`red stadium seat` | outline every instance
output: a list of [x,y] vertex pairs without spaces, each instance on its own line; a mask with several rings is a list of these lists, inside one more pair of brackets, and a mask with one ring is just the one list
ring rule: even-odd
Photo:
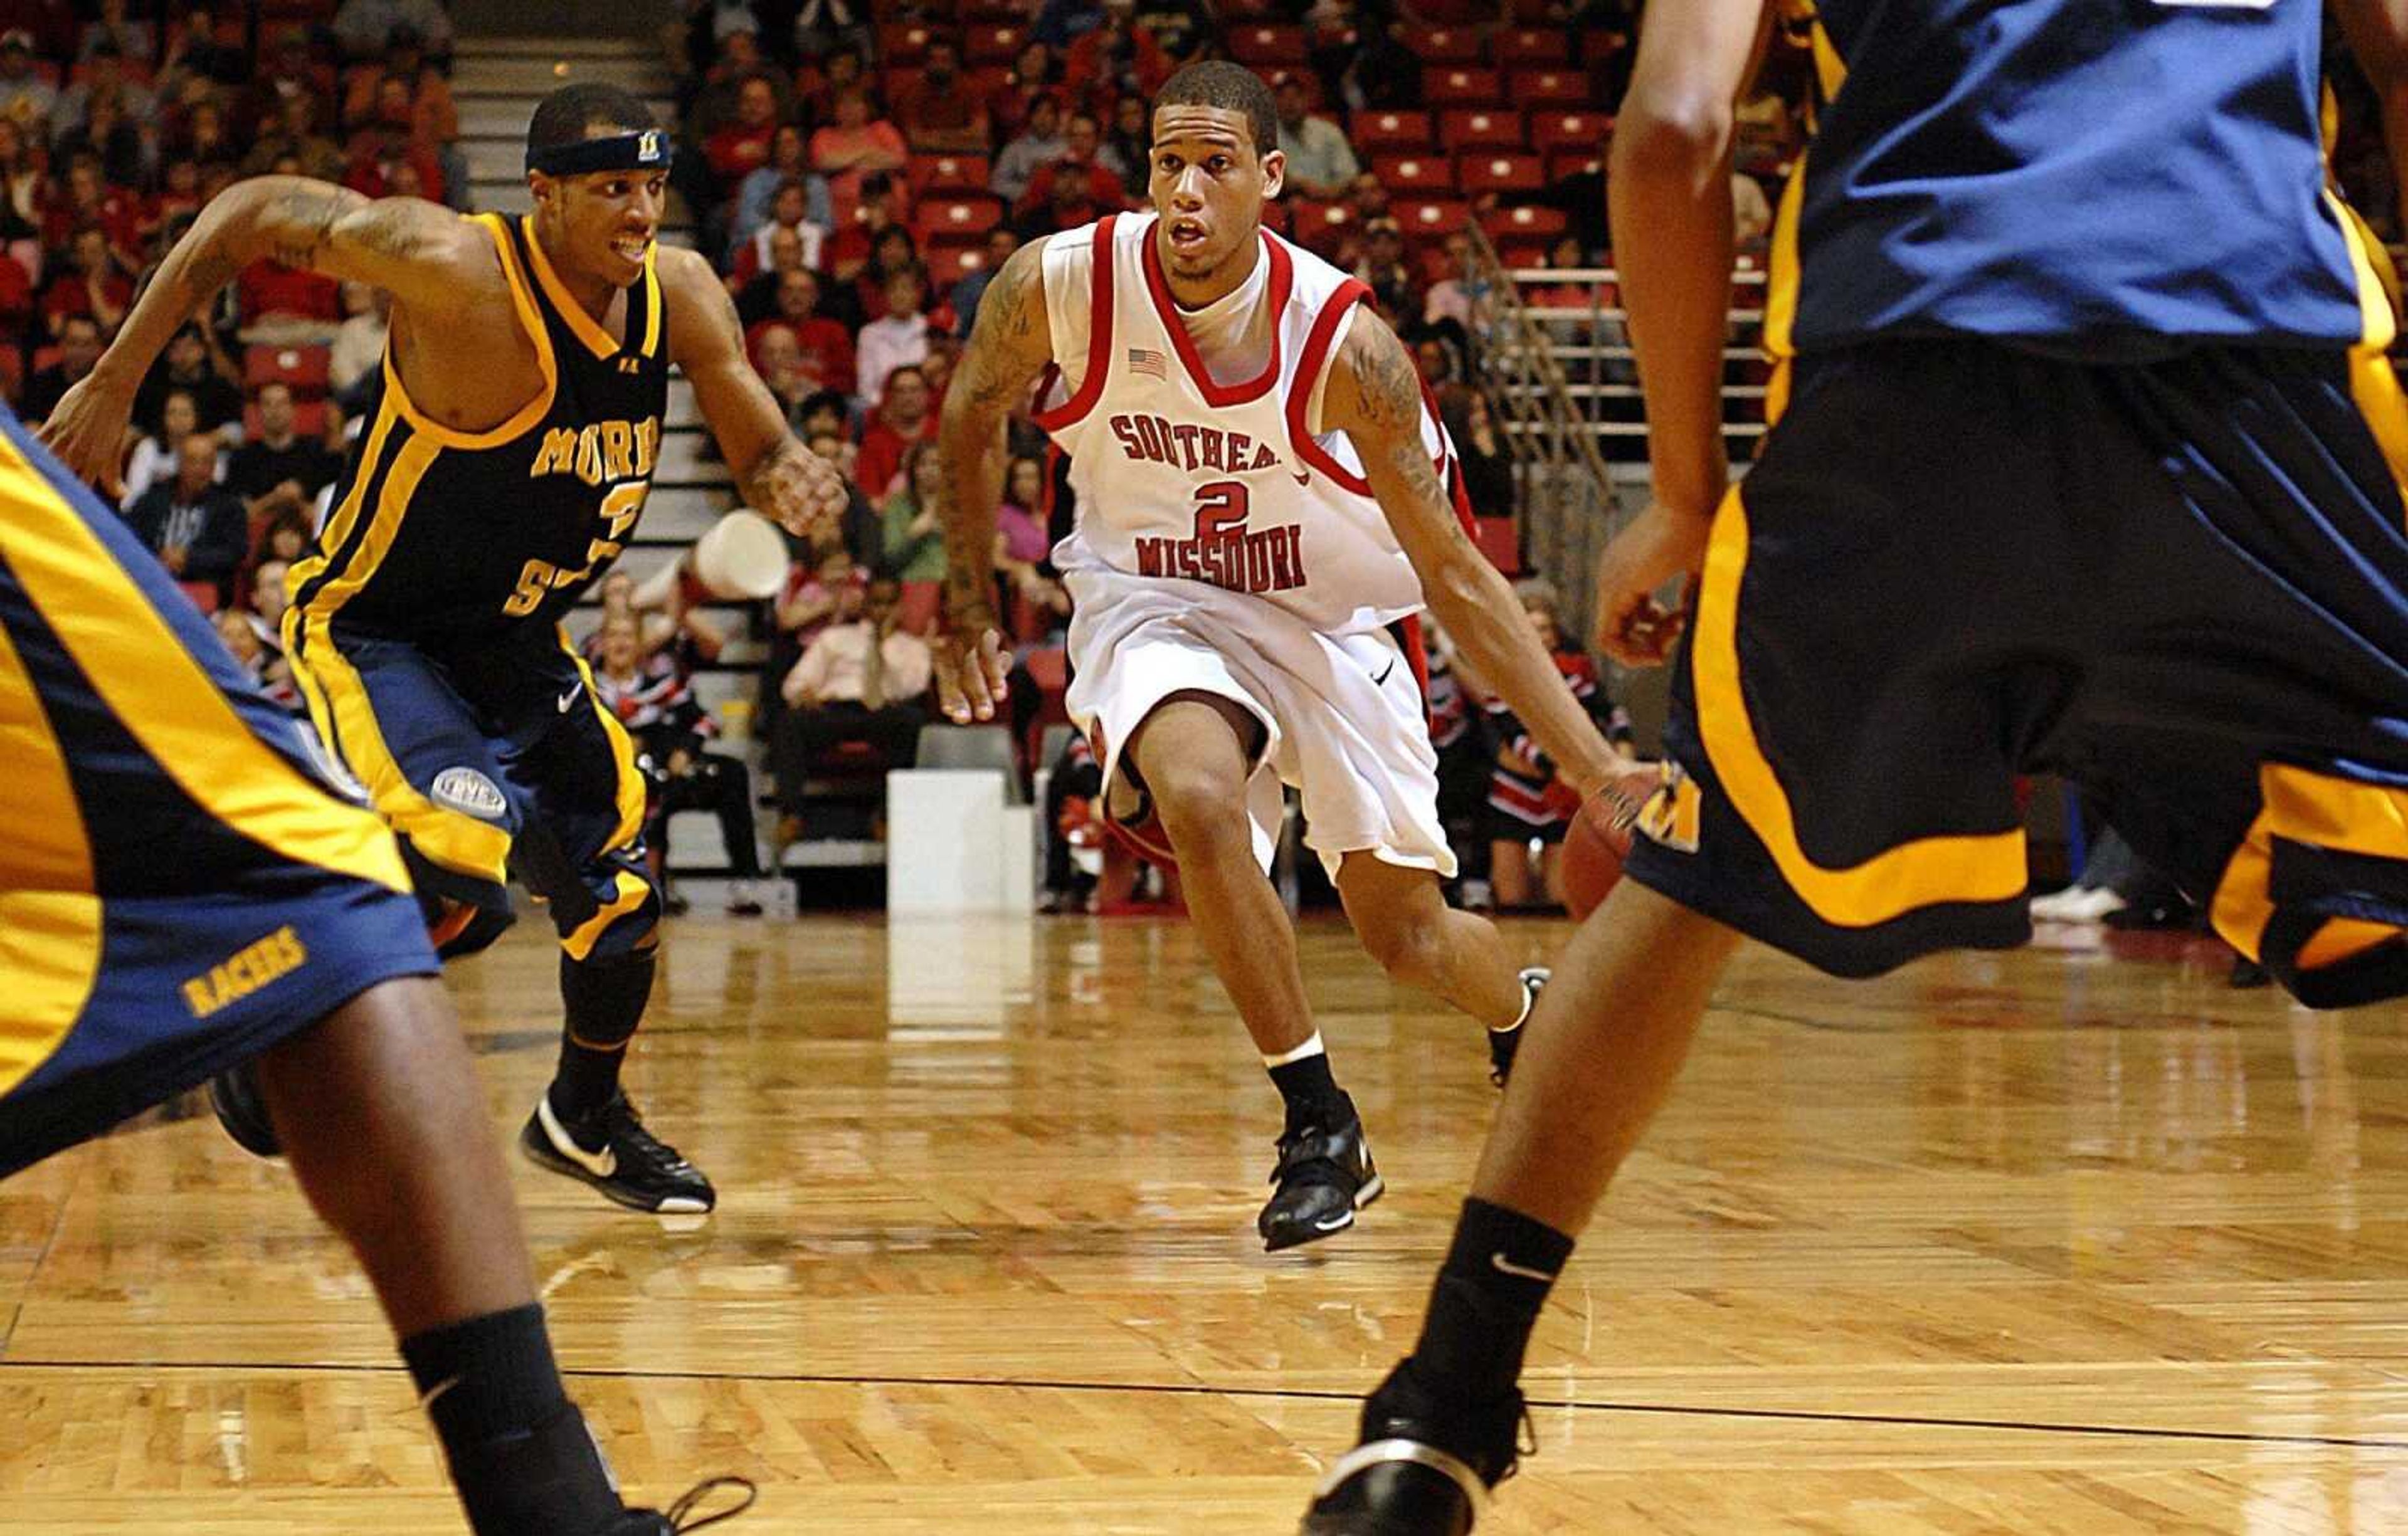
[[1545,263],[1550,243],[1546,241],[1494,240],[1502,265],[1508,269],[1542,267]]
[[1433,145],[1431,117],[1424,110],[1361,112],[1354,118],[1350,136],[1352,145],[1359,154],[1372,154],[1390,149],[1426,150]]
[[1552,182],[1602,167],[1603,157],[1600,151],[1573,149],[1561,149],[1549,152],[1546,158],[1548,180]]
[[1374,157],[1370,164],[1374,175],[1392,194],[1440,195],[1452,193],[1457,190],[1455,167],[1444,158],[1431,153],[1380,155]]
[[1233,60],[1252,66],[1262,67],[1297,64],[1307,56],[1306,36],[1302,27],[1289,24],[1247,23],[1228,28],[1225,40]]
[[176,583],[204,616],[213,617],[220,607],[220,596],[216,582],[197,580],[180,580]]
[[1595,105],[1592,86],[1584,72],[1567,68],[1515,69],[1511,76],[1511,99],[1525,108],[1550,107],[1576,107]]
[[257,345],[247,348],[244,356],[244,387],[253,391],[270,382],[284,382],[299,398],[324,394],[329,387],[329,348],[322,347],[279,347]]
[[1526,240],[1544,241],[1563,233],[1568,227],[1569,218],[1561,209],[1525,206],[1497,210],[1481,217],[1480,225],[1493,241],[1499,244]]
[[985,156],[924,153],[912,155],[908,173],[916,196],[925,197],[931,194],[984,193],[992,164]]
[[968,25],[1004,25],[1025,23],[1028,14],[1027,7],[1011,0],[968,0],[961,9],[960,20]]
[[1474,543],[1502,575],[1512,576],[1520,573],[1518,536],[1514,519],[1510,516],[1483,516],[1474,518]]
[[1434,239],[1465,226],[1469,219],[1469,204],[1460,199],[1398,199],[1391,203],[1391,213],[1401,225],[1409,240]]
[[1407,49],[1427,64],[1457,65],[1478,64],[1481,58],[1480,38],[1470,28],[1409,24],[1402,29],[1401,39]]
[[1005,216],[1001,200],[986,195],[932,197],[920,204],[913,213],[914,235],[922,241],[960,236],[980,239]]
[[926,25],[916,23],[883,23],[877,28],[878,62],[882,67],[916,64],[924,55],[931,32]]
[[1303,88],[1309,110],[1322,107],[1324,94],[1320,78],[1317,73],[1308,68],[1267,68],[1263,72],[1268,81],[1276,89],[1293,78]]
[[1446,111],[1441,118],[1440,141],[1452,149],[1520,149],[1526,147],[1527,140],[1522,115],[1516,110],[1491,108],[1481,109],[1460,108]]
[[1500,74],[1495,69],[1459,67],[1427,69],[1424,78],[1424,97],[1431,106],[1498,106],[1506,102]]
[[1310,249],[1324,253],[1336,248],[1343,238],[1354,221],[1352,210],[1343,203],[1297,199],[1291,204],[1292,238]]
[[968,65],[1010,64],[1026,39],[1025,29],[1020,25],[982,23],[968,29],[964,37],[964,61]]
[[1223,0],[1216,7],[1225,24],[1262,21],[1275,21],[1279,13],[1275,0]]
[[1593,110],[1542,109],[1530,113],[1529,144],[1542,152],[1562,149],[1577,149],[1594,155],[1610,135],[1615,119],[1610,114]]
[[1536,153],[1483,149],[1465,151],[1456,158],[1457,183],[1463,192],[1476,197],[1484,193],[1537,190],[1546,182],[1542,159]]
[[985,262],[983,238],[968,240],[939,236],[930,239],[923,249],[922,257],[939,296],[949,292],[954,282],[983,268]]
[[1500,34],[1496,40],[1496,56],[1501,64],[1530,64],[1561,65],[1570,61],[1569,36],[1561,27],[1516,27]]

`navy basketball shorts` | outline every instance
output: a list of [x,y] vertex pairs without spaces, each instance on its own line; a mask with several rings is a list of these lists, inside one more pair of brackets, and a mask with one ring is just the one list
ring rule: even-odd
[[0,867],[0,1176],[21,1169],[249,1059],[383,981],[437,971],[395,842],[365,803],[338,793],[294,722],[255,690],[199,614],[125,527],[0,410],[0,782],[8,800]]
[[2312,1005],[2341,1006],[2408,993],[2408,531],[2395,475],[2353,397],[2348,357],[2338,351],[2209,348],[2147,365],[2086,365],[1972,341],[1914,341],[1857,348],[1808,361],[1756,465],[1719,509],[1674,683],[1666,783],[1645,810],[1627,872],[1646,887],[1838,975],[1868,976],[1940,947],[2008,947],[2028,940],[2027,864],[2016,776],[2055,772],[2084,787],[2127,840],[2208,909],[2217,932]]
[[351,631],[340,620],[295,615],[287,621],[288,652],[315,724],[397,834],[440,952],[448,959],[485,947],[514,917],[507,883],[514,875],[546,904],[566,954],[576,960],[621,957],[652,945],[661,905],[643,867],[646,787],[627,734],[595,694],[589,671],[557,625],[437,644]]

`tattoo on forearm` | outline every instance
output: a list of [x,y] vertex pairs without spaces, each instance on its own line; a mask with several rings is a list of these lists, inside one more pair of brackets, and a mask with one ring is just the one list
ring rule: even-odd
[[304,268],[310,266],[330,237],[332,227],[343,211],[342,200],[329,190],[305,184],[290,188],[277,199],[272,215],[269,254],[277,261],[290,267]]

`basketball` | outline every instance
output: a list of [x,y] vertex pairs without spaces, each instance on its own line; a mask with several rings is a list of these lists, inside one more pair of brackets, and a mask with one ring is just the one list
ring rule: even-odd
[[1624,861],[1631,846],[1638,815],[1662,781],[1656,765],[1635,765],[1613,776],[1582,804],[1565,836],[1560,864],[1565,903],[1575,919],[1585,920],[1621,878]]

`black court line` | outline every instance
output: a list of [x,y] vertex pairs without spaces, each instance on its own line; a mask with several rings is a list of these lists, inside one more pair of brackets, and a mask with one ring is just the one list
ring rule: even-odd
[[[2241,1444],[2408,1451],[2408,1440],[2341,1435],[2293,1434],[1933,1415],[1867,1414],[1802,1409],[1728,1407],[1572,1399],[1530,1399],[1528,1408],[1679,1417],[1906,1428],[1955,1429],[2055,1435]],[[1199,1383],[1117,1383],[1071,1379],[899,1376],[810,1372],[759,1372],[562,1368],[568,1380],[796,1385],[878,1387],[949,1387],[1355,1403],[1360,1394],[1329,1389],[1224,1387]],[[333,1375],[401,1375],[405,1367],[262,1361],[0,1361],[0,1375],[33,1371],[252,1372]]]

